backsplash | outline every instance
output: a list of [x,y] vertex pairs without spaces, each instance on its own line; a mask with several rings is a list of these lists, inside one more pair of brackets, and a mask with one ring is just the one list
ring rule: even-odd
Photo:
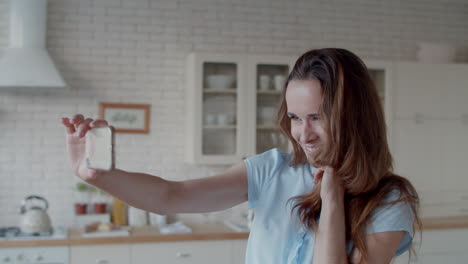
[[[78,113],[97,118],[98,102],[114,102],[151,104],[150,134],[116,134],[116,166],[124,170],[148,173],[172,180],[192,179],[216,174],[224,170],[224,166],[194,166],[184,163],[185,139],[185,60],[188,53],[194,51],[225,53],[250,53],[298,56],[307,49],[330,46],[348,48],[363,58],[415,60],[417,43],[422,41],[451,42],[461,46],[468,46],[468,7],[465,0],[451,0],[440,3],[436,0],[418,2],[361,0],[357,1],[310,1],[258,0],[254,1],[196,0],[49,0],[47,46],[57,66],[70,87],[66,89],[0,90],[0,226],[18,224],[20,201],[29,194],[40,194],[50,202],[50,215],[55,225],[68,225],[73,222],[73,186],[76,181],[66,159],[64,130],[60,123],[60,117]],[[9,4],[8,0],[0,0],[0,49],[8,46]],[[221,218],[237,215],[248,207],[244,205],[214,215]],[[467,49],[459,51],[458,61],[468,61]]]

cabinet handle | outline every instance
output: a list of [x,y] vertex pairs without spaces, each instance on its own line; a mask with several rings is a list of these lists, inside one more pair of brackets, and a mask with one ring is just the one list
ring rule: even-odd
[[107,264],[110,262],[108,260],[104,259],[96,259],[96,264]]
[[184,252],[177,252],[176,255],[178,258],[187,258],[191,256],[191,254],[186,252],[182,253]]

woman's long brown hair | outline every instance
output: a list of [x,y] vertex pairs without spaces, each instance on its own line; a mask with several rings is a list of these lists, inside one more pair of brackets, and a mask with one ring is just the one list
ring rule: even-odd
[[[393,173],[393,160],[388,146],[385,120],[382,105],[375,86],[365,65],[356,55],[345,49],[328,48],[308,51],[298,59],[286,82],[278,114],[279,127],[292,143],[293,149],[293,159],[289,165],[293,166],[310,163],[316,168],[326,166],[334,168],[335,174],[343,180],[345,191],[345,209],[346,241],[352,240],[354,245],[360,252],[362,257],[360,263],[365,263],[367,258],[367,247],[365,237],[365,231],[373,209],[383,205],[380,200],[393,189],[398,189],[400,193],[400,198],[390,204],[405,202],[409,204],[415,216],[413,226],[414,230],[421,230],[421,224],[418,214],[419,198],[415,189],[408,180]],[[291,122],[287,114],[287,103],[285,99],[286,89],[289,82],[297,80],[316,80],[320,82],[323,99],[319,112],[330,140],[318,154],[313,161],[308,161],[301,147],[293,138],[291,132]],[[317,228],[316,218],[321,214],[320,183],[309,193],[294,197],[289,201],[295,201],[292,212],[296,209],[301,222],[307,229],[312,230]]]

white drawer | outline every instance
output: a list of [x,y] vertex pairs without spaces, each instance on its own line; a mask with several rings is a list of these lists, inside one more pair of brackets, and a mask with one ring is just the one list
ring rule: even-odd
[[167,263],[174,264],[195,264],[226,263],[228,264],[232,262],[232,245],[231,241],[199,241],[195,242],[175,242],[153,243],[135,244],[131,245],[132,259],[132,263],[145,264]]
[[75,246],[71,246],[70,251],[70,260],[71,264],[126,264],[130,263],[130,252],[128,244],[122,244],[120,245],[97,245]]

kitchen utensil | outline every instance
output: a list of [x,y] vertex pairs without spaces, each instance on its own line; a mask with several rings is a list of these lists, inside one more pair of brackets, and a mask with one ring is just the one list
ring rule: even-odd
[[270,76],[268,75],[260,75],[259,78],[259,89],[262,90],[268,90],[270,87],[270,81],[271,83]]
[[[44,233],[51,232],[51,222],[49,217],[46,211],[48,208],[48,203],[46,199],[40,196],[34,195],[30,195],[32,196],[28,196],[22,201],[21,210],[22,218],[21,216],[20,227],[21,231],[25,233]],[[36,205],[34,206],[29,206],[29,202],[33,200],[38,200],[43,202],[45,206],[41,207]]]
[[260,118],[260,123],[264,125],[272,125],[274,124],[274,120],[275,110],[276,112],[275,107],[265,106],[267,107],[264,107],[260,108],[259,114]]
[[217,116],[217,124],[222,125],[227,125],[229,122],[229,118],[228,114],[224,113],[219,113]]
[[150,223],[151,225],[160,227],[166,225],[167,223],[167,216],[165,215],[161,215],[153,213],[149,213],[149,217]]
[[129,206],[128,211],[129,219],[129,225],[132,226],[140,227],[145,226],[148,224],[148,215],[146,211],[133,207]]
[[281,91],[283,89],[285,82],[285,76],[283,75],[275,75],[274,78],[274,89],[277,91]]
[[208,88],[222,89],[226,89],[231,88],[234,81],[234,76],[230,75],[222,74],[216,74],[214,75],[210,75],[206,77]]
[[205,115],[205,124],[208,125],[215,125],[217,122],[217,116],[214,114],[209,113]]
[[119,200],[114,198],[113,200],[112,211],[112,223],[116,224],[117,225],[127,225],[126,208],[126,204]]

